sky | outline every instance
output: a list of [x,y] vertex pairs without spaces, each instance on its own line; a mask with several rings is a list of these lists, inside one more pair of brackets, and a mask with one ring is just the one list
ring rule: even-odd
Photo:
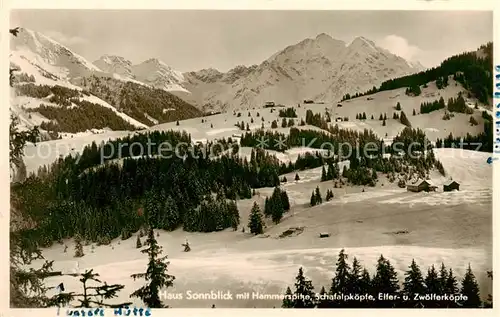
[[238,65],[248,65],[259,64],[275,53],[288,46],[323,33],[348,43],[360,35],[373,41],[378,45],[410,61],[418,61],[426,67],[436,66],[443,60],[455,54],[476,49],[493,38],[493,18],[491,12],[482,11],[255,11],[193,10],[189,11],[173,10],[12,10],[10,20],[11,27],[20,26],[40,32],[54,39],[92,62],[105,54],[122,56],[135,64],[151,58],[157,58],[179,71],[194,71],[212,67],[224,72]]

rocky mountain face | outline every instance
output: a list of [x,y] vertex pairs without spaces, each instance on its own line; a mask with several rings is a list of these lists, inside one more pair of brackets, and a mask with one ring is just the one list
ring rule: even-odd
[[248,67],[240,66],[231,70],[227,73],[221,73],[213,69],[204,70],[184,74],[187,82],[183,85],[193,94],[192,101],[199,105],[218,110],[225,110],[239,108],[260,107],[267,101],[285,104],[295,104],[305,99],[328,102],[336,102],[346,93],[363,92],[388,79],[410,74],[422,70],[421,65],[409,63],[404,59],[376,46],[372,41],[362,37],[355,38],[350,44],[332,38],[323,32],[313,39],[306,39],[294,45],[289,46],[273,55],[259,65]]

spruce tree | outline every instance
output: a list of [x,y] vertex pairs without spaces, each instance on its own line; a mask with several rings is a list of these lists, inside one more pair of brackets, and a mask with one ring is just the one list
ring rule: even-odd
[[382,126],[386,126],[386,121],[384,118],[383,121]]
[[[398,281],[397,274],[394,268],[390,263],[390,261],[386,259],[381,255],[377,262],[376,273],[372,280],[372,289],[376,298],[378,298],[378,294],[385,293],[383,294],[398,295],[399,291],[399,285]],[[376,303],[376,306],[381,307],[394,307],[396,303],[393,301],[389,301],[381,300]]]
[[[426,293],[429,294],[440,294],[441,292],[441,282],[439,278],[438,273],[435,268],[433,264],[428,270],[427,274],[425,278],[425,285]],[[440,305],[439,301],[435,301],[434,300],[430,301],[427,301],[424,303],[426,307],[431,308],[435,308],[440,307]]]
[[417,294],[421,295],[425,294],[425,289],[424,280],[421,271],[419,267],[413,259],[410,266],[409,265],[409,270],[405,272],[405,277],[403,285],[402,295],[407,297],[403,300],[403,305],[407,307],[422,307],[423,303],[420,301],[414,301],[414,296]]
[[374,117],[372,113],[371,120],[374,120]]
[[438,294],[442,295],[445,294],[448,277],[448,272],[444,264],[445,263],[441,263],[440,269],[439,271],[439,275],[438,280],[439,278],[439,283],[440,289]]
[[383,116],[384,115],[380,114],[379,119],[381,122],[383,120]]
[[248,227],[250,228],[250,232],[255,235],[264,233],[263,232],[263,224],[261,212],[257,202],[254,202],[254,204],[252,208],[250,213]]
[[[99,274],[93,273],[93,269],[87,270],[84,273],[64,274],[70,276],[77,277],[82,284],[83,289],[81,293],[69,292],[62,292],[56,295],[52,300],[52,304],[56,303],[67,304],[72,301],[76,300],[80,303],[74,307],[76,308],[91,308],[95,307],[122,308],[131,304],[131,302],[116,304],[112,304],[104,303],[104,300],[106,300],[118,297],[118,292],[124,288],[124,285],[116,284],[109,285],[99,279],[98,280]],[[96,284],[102,284],[97,286]]]
[[295,176],[295,181],[301,180],[300,179],[300,178],[297,172]]
[[84,255],[83,248],[81,240],[81,237],[78,235],[76,235],[75,238],[75,252],[74,257],[83,257]]
[[130,297],[140,298],[148,308],[168,308],[160,299],[160,291],[166,288],[173,286],[174,276],[167,273],[170,262],[166,261],[167,256],[161,256],[162,251],[162,247],[158,245],[152,227],[150,226],[146,243],[149,247],[141,251],[142,253],[147,254],[149,260],[146,272],[130,275],[135,280],[139,278],[144,278],[147,284],[133,292]]
[[293,302],[293,308],[315,308],[315,297],[314,288],[311,281],[307,279],[304,275],[302,267],[300,267],[298,274],[296,278],[294,295],[296,295],[296,299]]
[[398,110],[401,110],[401,107],[400,102],[397,102],[396,109],[396,110],[400,111]]
[[469,308],[478,308],[482,306],[482,302],[480,298],[480,294],[478,284],[469,264],[468,269],[467,267],[466,273],[462,280],[461,290],[461,294],[466,296],[468,300],[466,300],[461,303],[462,307]]
[[332,180],[334,179],[334,175],[335,169],[332,163],[328,163],[328,169],[326,175],[326,180]]
[[325,169],[324,164],[322,167],[321,180],[322,182],[327,180],[326,170]]
[[313,191],[311,195],[310,201],[310,205],[311,207],[316,205],[317,204],[315,192]]
[[282,190],[281,193],[281,197],[282,205],[283,209],[285,212],[290,210],[290,205],[289,198],[285,190]]
[[413,110],[413,116],[417,115],[416,114],[416,110],[414,108]]
[[[329,292],[330,295],[339,294],[347,294],[351,291],[350,284],[352,281],[350,273],[350,268],[347,262],[348,257],[343,248],[339,253],[337,261],[336,266],[335,274],[332,280],[332,283]],[[346,303],[332,303],[333,307],[342,307],[342,304]]]
[[328,296],[328,294],[323,286],[320,291],[319,296],[319,297],[317,300],[316,307],[319,308],[328,308],[331,306],[327,296]]
[[290,288],[291,287],[287,287],[285,294],[285,296],[282,303],[282,308],[292,308],[294,307],[294,303],[292,299],[293,294]]
[[315,194],[315,198],[316,204],[320,204],[322,203],[322,199],[319,187],[316,187]]
[[[348,284],[347,288],[349,294],[365,294],[363,289],[362,280],[363,269],[361,266],[359,261],[354,257],[352,263],[352,267],[348,277]],[[348,303],[348,307],[356,307],[358,308],[363,306],[361,302],[355,301]]]
[[176,120],[176,126],[179,126],[180,125],[178,120],[177,122]]

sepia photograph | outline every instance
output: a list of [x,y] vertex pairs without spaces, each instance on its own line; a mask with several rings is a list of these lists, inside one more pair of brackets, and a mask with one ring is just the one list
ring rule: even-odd
[[494,91],[493,10],[319,10],[11,9],[8,32],[1,37],[9,42],[10,160],[10,308],[51,308],[65,315],[81,316],[86,311],[112,308],[116,314],[150,316],[152,308],[326,308],[493,309],[493,235]]

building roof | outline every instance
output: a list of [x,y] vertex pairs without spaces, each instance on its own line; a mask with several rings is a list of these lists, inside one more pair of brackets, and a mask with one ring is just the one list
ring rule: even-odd
[[459,185],[459,183],[453,180],[450,180],[446,182],[442,185],[447,186],[449,186],[454,183],[457,183],[455,184]]
[[428,185],[432,185],[426,180],[421,179],[413,183],[409,184],[406,185],[415,186],[419,186],[423,184],[423,183],[427,183]]

